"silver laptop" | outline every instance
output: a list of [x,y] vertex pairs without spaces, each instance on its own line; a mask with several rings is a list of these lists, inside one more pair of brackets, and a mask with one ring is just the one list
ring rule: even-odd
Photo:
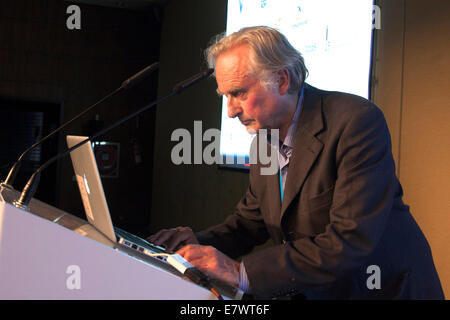
[[[145,240],[125,231],[113,226],[96,161],[90,140],[70,153],[71,158],[77,182],[88,221],[91,224],[113,242],[119,243],[144,254],[165,253],[165,248],[152,244]],[[81,136],[67,136],[67,143],[70,148],[90,138],[89,137]],[[157,257],[160,260],[165,261],[165,256]]]

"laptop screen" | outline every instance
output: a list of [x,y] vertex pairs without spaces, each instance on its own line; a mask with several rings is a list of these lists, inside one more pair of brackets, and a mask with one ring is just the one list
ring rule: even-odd
[[[88,221],[113,242],[117,242],[111,218],[97,165],[90,141],[88,141],[70,153],[71,158],[78,186]],[[90,138],[83,136],[67,136],[67,143],[70,148]]]

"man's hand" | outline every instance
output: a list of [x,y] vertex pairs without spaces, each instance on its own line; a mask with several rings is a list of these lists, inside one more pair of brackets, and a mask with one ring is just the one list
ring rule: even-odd
[[147,238],[148,241],[154,244],[159,246],[164,244],[167,252],[172,252],[179,249],[184,246],[188,244],[198,244],[198,241],[194,233],[191,228],[187,227],[178,227],[171,229],[163,229],[159,231],[153,235]]
[[213,247],[211,246],[205,246],[194,244],[185,246],[176,252],[182,256],[199,270],[209,276],[209,277],[218,279],[232,286],[237,287],[239,286],[239,273],[240,263],[230,258]]

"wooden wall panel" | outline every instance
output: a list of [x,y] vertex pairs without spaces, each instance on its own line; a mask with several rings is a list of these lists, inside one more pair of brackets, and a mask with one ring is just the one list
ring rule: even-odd
[[404,200],[411,208],[411,212],[429,241],[446,296],[450,297],[450,233],[450,199],[448,195],[450,188],[450,125],[450,62],[450,49],[449,25],[450,3],[445,0],[435,0],[425,3],[415,0],[381,0],[377,2],[381,8],[382,20],[381,30],[377,31],[377,49],[375,71],[375,90],[374,101],[384,112],[391,132],[393,147],[393,152],[397,167],[397,172],[405,193]]
[[404,0],[386,0],[377,2],[381,9],[381,30],[374,30],[376,43],[374,48],[375,52],[373,79],[373,100],[377,106],[381,108],[386,118],[391,135],[393,155],[396,163],[396,170],[399,170],[398,164],[400,143],[401,119],[402,95],[403,67],[403,43],[404,29],[403,12]]
[[447,297],[450,297],[450,173],[450,26],[450,2],[445,0],[428,0],[424,9],[424,2],[418,0],[406,1],[406,16],[403,103],[401,141],[400,175],[405,191],[405,201],[410,204],[414,216],[430,242],[438,271]]

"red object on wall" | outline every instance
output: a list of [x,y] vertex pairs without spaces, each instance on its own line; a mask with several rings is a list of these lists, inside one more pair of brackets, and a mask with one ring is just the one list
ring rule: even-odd
[[120,144],[111,142],[94,142],[94,152],[99,172],[101,177],[112,178],[117,178],[119,175],[119,164]]

